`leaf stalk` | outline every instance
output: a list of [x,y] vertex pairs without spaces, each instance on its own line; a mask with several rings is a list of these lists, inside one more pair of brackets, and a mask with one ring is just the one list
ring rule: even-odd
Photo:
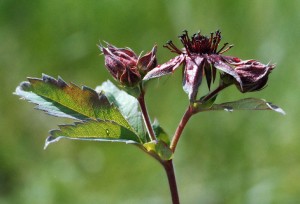
[[148,133],[151,141],[157,141],[157,139],[156,137],[152,126],[151,123],[147,109],[147,107],[145,101],[145,92],[141,84],[140,90],[140,94],[138,98],[137,99],[139,103],[142,113],[143,117],[147,130]]

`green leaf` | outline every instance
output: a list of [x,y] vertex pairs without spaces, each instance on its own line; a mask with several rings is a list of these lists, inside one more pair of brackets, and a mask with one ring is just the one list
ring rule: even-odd
[[100,120],[98,121],[90,120],[83,122],[77,122],[72,125],[59,125],[59,129],[50,131],[50,136],[46,139],[45,148],[50,144],[59,140],[62,138],[82,140],[99,141],[104,141],[121,142],[138,144],[141,142],[137,135],[133,132],[122,126],[112,121],[104,121]]
[[161,161],[164,161],[172,159],[173,155],[173,153],[172,151],[167,144],[162,141],[154,142],[155,141],[146,143],[143,145],[147,153],[149,153],[156,158]]
[[231,112],[235,110],[272,110],[282,114],[285,115],[285,113],[282,109],[275,105],[262,99],[252,98],[246,98],[244,99],[238,100],[236,101],[223,103],[221,104],[215,104],[208,108],[204,108],[200,106],[199,107],[197,111],[200,112],[206,111],[210,111],[223,110]]
[[110,103],[112,103],[117,106],[120,111],[122,114],[144,142],[146,142],[146,131],[143,120],[142,115],[142,114],[139,109],[139,104],[136,98],[128,94],[124,91],[117,88],[113,83],[108,80],[105,82],[103,82],[101,86],[96,87],[96,91],[99,93],[103,92],[107,97]]
[[72,83],[68,84],[59,77],[57,80],[49,76],[43,74],[42,78],[28,78],[28,82],[23,82],[16,88],[15,94],[33,103],[37,104],[36,108],[44,111],[50,115],[80,120],[82,121],[91,119],[97,121],[98,119],[105,120],[110,120],[130,130],[133,129],[115,106],[109,102],[105,95],[99,94],[92,89],[84,86],[81,88]]
[[209,109],[214,103],[218,95],[216,93],[216,95],[208,100],[204,101],[203,100],[206,96],[206,95],[202,97],[201,97],[199,101],[194,103],[193,104],[194,107],[200,109]]
[[170,144],[170,140],[168,135],[164,130],[162,127],[161,128],[157,120],[156,119],[152,125],[154,131],[156,136],[159,141],[163,141],[165,143],[169,146]]

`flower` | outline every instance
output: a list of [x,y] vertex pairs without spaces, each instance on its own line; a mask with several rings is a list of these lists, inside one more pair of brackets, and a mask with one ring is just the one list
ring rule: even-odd
[[247,92],[258,91],[262,89],[266,86],[268,80],[268,76],[275,67],[275,65],[265,65],[257,61],[253,60],[246,60],[242,61],[242,60],[238,61],[238,59],[234,59],[236,60],[230,63],[230,64],[235,66],[234,70],[237,73],[241,80],[242,84],[238,83],[235,79],[230,76],[232,80],[232,81],[228,83],[232,83],[235,84],[239,91],[243,93]]
[[99,47],[105,57],[105,65],[108,70],[112,76],[124,86],[132,87],[137,85],[142,79],[145,75],[147,73],[155,67],[157,66],[156,54],[157,46],[155,45],[150,52],[147,53],[143,56],[138,56],[129,48],[118,48],[108,43],[106,48],[101,45]]
[[209,37],[203,35],[199,32],[190,37],[188,36],[188,32],[184,30],[184,33],[179,37],[184,47],[183,49],[179,49],[174,45],[172,41],[168,41],[164,47],[179,55],[164,64],[159,65],[148,73],[143,79],[146,80],[162,76],[173,73],[182,63],[184,65],[183,76],[183,89],[188,95],[190,101],[195,101],[197,96],[199,86],[201,85],[202,77],[205,76],[209,90],[211,85],[215,81],[217,69],[219,70],[224,77],[229,76],[231,84],[236,84],[239,90],[243,92],[258,90],[264,87],[267,81],[268,75],[275,66],[273,65],[264,65],[254,60],[248,60],[244,61],[236,57],[222,55],[234,45],[229,45],[226,43],[219,49],[218,49],[221,38],[221,31],[216,31],[215,33],[211,33]]

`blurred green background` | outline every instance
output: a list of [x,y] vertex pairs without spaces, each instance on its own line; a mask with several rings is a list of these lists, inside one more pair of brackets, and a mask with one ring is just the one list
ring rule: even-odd
[[[261,92],[245,94],[238,93],[234,87],[223,92],[218,99],[218,103],[252,96],[266,99],[280,106],[287,112],[286,117],[271,111],[243,112],[215,112],[196,115],[189,123],[179,144],[175,157],[175,163],[179,190],[182,203],[274,204],[281,203],[289,204],[300,203],[300,156],[299,93],[300,71],[299,65],[300,1],[264,0],[243,1],[201,0],[174,1],[168,0],[133,0],[129,1],[113,0],[83,1],[63,0],[40,1],[36,0],[26,1],[0,0],[0,85],[1,89],[0,110],[0,204],[15,203],[29,204],[78,203],[171,203],[165,173],[158,163],[135,147],[123,144],[97,143],[63,140],[43,150],[44,141],[48,134],[48,130],[68,121],[51,117],[33,109],[34,105],[20,100],[12,94],[18,84],[29,76],[38,77],[43,73],[56,77],[59,75],[69,82],[94,87],[110,77],[104,66],[104,61],[96,45],[103,40],[110,42],[120,47],[128,46],[137,52],[150,50],[155,42],[159,47],[158,52],[159,62],[164,62],[174,55],[161,47],[167,40],[172,39],[180,46],[177,36],[185,29],[193,33],[199,30],[207,34],[220,28],[223,34],[223,41],[235,44],[234,48],[226,54],[246,59],[254,58],[264,63],[276,63],[277,67],[270,76],[269,86]],[[156,118],[169,134],[173,134],[187,104],[187,97],[181,86],[181,75],[179,70],[171,77],[155,80],[150,85],[147,99],[151,117]]]

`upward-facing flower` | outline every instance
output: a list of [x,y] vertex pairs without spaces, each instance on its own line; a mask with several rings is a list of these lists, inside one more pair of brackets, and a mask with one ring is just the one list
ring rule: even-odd
[[233,46],[226,43],[218,49],[221,38],[221,31],[216,31],[215,33],[211,33],[209,37],[203,35],[199,32],[190,37],[188,36],[188,32],[184,31],[183,35],[179,36],[184,48],[180,49],[175,46],[171,40],[164,47],[168,48],[170,51],[179,55],[164,64],[159,65],[148,73],[144,78],[144,80],[159,77],[165,75],[170,74],[182,64],[184,65],[183,76],[183,89],[188,94],[190,101],[195,101],[197,96],[198,89],[202,81],[202,77],[205,76],[209,90],[211,85],[215,81],[217,69],[219,70],[224,77],[228,79],[226,83],[235,84],[238,86],[239,90],[243,92],[259,90],[265,86],[270,72],[274,67],[274,65],[265,65],[253,60],[248,60],[244,61],[236,57],[226,56],[222,55]]
[[147,73],[155,67],[157,66],[156,51],[157,49],[156,44],[151,51],[142,56],[137,56],[134,51],[129,48],[118,48],[112,45],[107,43],[107,47],[99,46],[100,50],[101,50],[105,57],[105,65],[108,70],[112,76],[124,86],[132,87],[138,84]]

